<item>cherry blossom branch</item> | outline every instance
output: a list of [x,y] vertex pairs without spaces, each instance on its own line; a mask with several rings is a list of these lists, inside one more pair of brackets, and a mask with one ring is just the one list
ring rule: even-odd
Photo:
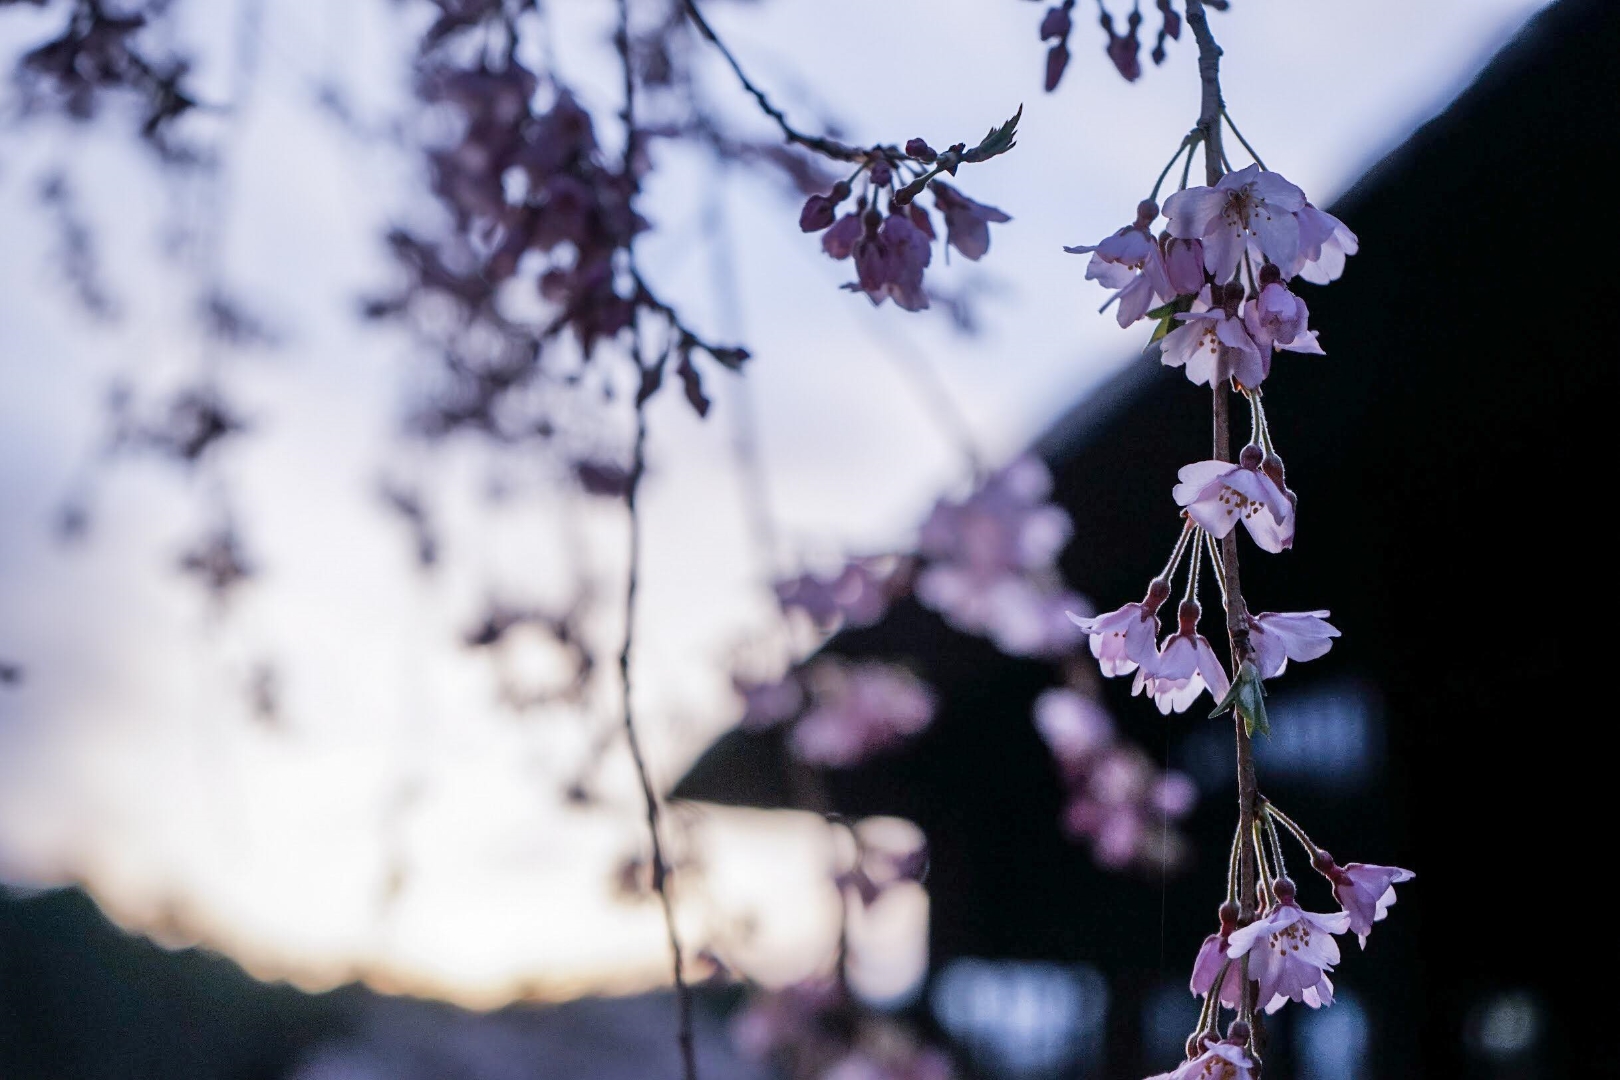
[[[668,349],[650,366],[642,350],[639,305],[632,305],[630,316],[630,355],[640,382],[633,400],[635,428],[630,465],[623,492],[628,521],[628,560],[624,608],[624,633],[618,661],[621,688],[623,728],[642,793],[651,851],[651,884],[660,900],[671,957],[672,975],[677,1005],[677,1041],[682,1064],[682,1080],[698,1080],[694,1038],[692,992],[685,979],[683,953],[669,881],[669,868],[662,839],[661,804],[650,775],[634,716],[632,670],[636,600],[638,594],[641,535],[638,495],[646,464],[648,386],[655,387],[669,356]],[[624,174],[638,188],[634,164],[637,136],[635,120],[635,75],[630,46],[629,0],[618,0],[618,23],[615,40],[623,72]],[[634,234],[625,243],[626,262],[639,290],[645,292],[635,265]],[[665,310],[673,325],[678,325],[670,312]]]
[[762,110],[777,126],[787,141],[831,159],[853,163],[866,160],[868,152],[826,137],[808,135],[793,127],[782,110],[772,103],[764,91],[750,79],[735,56],[704,17],[694,0],[683,0],[683,8],[695,28],[724,58],[745,90],[754,98]]
[[698,33],[722,55],[742,86],[776,125],[786,141],[833,160],[864,166],[880,159],[895,167],[906,162],[922,173],[895,194],[896,204],[905,205],[942,172],[955,175],[960,164],[987,160],[1012,148],[1022,107],[1003,125],[993,129],[973,149],[960,142],[936,154],[918,140],[912,140],[904,150],[890,144],[861,149],[828,137],[810,135],[794,127],[784,113],[747,74],[734,54],[702,14],[695,0],[683,0],[682,7]]
[[[1201,102],[1198,126],[1204,144],[1206,183],[1214,187],[1225,173],[1221,135],[1224,110],[1218,70],[1222,52],[1210,29],[1202,0],[1186,0],[1186,18],[1198,47]],[[1239,926],[1248,925],[1256,916],[1256,880],[1258,857],[1253,830],[1258,808],[1258,792],[1252,742],[1246,720],[1234,709],[1239,813]],[[1221,540],[1221,571],[1233,679],[1240,680],[1251,653],[1246,607],[1241,589],[1236,530],[1231,531]],[[1230,389],[1226,380],[1212,381],[1213,459],[1233,462],[1230,434]],[[1243,978],[1240,1017],[1250,1018],[1259,1035],[1252,980]]]

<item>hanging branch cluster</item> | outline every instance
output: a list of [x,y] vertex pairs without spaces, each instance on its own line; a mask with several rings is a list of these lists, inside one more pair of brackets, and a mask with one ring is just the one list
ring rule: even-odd
[[[1133,82],[1142,75],[1140,33],[1143,22],[1140,0],[1135,0],[1122,33],[1117,29],[1114,17],[1103,0],[1097,0],[1098,22],[1106,38],[1105,53],[1122,77]],[[1073,28],[1073,15],[1077,0],[1062,0],[1059,4],[1047,10],[1038,29],[1041,40],[1050,42],[1045,68],[1044,87],[1047,92],[1055,91],[1071,60],[1069,41]],[[1150,55],[1155,65],[1162,64],[1168,56],[1166,40],[1180,40],[1183,19],[1174,7],[1173,0],[1154,0],[1160,22]],[[1229,5],[1228,0],[1205,0],[1205,6],[1225,11]]]
[[[1264,683],[1283,674],[1288,664],[1322,657],[1340,632],[1327,621],[1329,611],[1251,614],[1239,584],[1237,528],[1240,524],[1261,551],[1277,554],[1294,546],[1298,504],[1267,423],[1262,387],[1279,352],[1322,354],[1305,302],[1289,288],[1293,278],[1323,284],[1338,278],[1358,241],[1341,221],[1313,206],[1298,187],[1265,168],[1227,116],[1219,85],[1220,55],[1200,0],[1187,0],[1188,21],[1199,46],[1202,98],[1199,119],[1138,209],[1135,221],[1097,244],[1067,249],[1091,256],[1086,276],[1112,289],[1120,326],[1153,319],[1152,351],[1213,393],[1214,455],[1180,470],[1173,496],[1185,519],[1165,568],[1149,583],[1144,599],[1097,618],[1076,618],[1106,676],[1134,675],[1133,692],[1149,695],[1163,713],[1184,712],[1207,690],[1216,701],[1211,717],[1234,714],[1240,806],[1217,933],[1207,938],[1194,966],[1191,989],[1205,1000],[1200,1020],[1187,1042],[1187,1063],[1167,1075],[1177,1080],[1218,1075],[1244,1080],[1259,1074],[1263,1048],[1258,1013],[1274,1012],[1290,1001],[1323,1008],[1334,999],[1329,973],[1341,958],[1334,936],[1353,930],[1362,941],[1395,900],[1393,886],[1413,876],[1400,868],[1353,863],[1340,867],[1258,791],[1251,738],[1269,732]],[[1285,862],[1279,827],[1299,842],[1343,909],[1327,916],[1301,909]],[[1224,610],[1230,672],[1199,629],[1201,569],[1207,562]],[[1235,393],[1249,405],[1250,439],[1233,461],[1229,441],[1229,397]],[[1156,234],[1159,189],[1182,154],[1187,155],[1180,189],[1164,202],[1165,228]],[[1159,640],[1159,613],[1186,567],[1174,632]],[[1233,172],[1222,142],[1223,129],[1231,131],[1254,161]],[[1200,146],[1204,153],[1206,185],[1188,187],[1186,175]],[[1223,1007],[1236,1013],[1222,1038],[1219,1023]]]
[[151,19],[161,16],[169,6],[168,0],[147,0],[143,3],[120,4],[114,13],[103,0],[74,0],[62,6],[47,0],[26,0],[35,7],[67,8],[67,22],[59,35],[25,53],[14,77],[27,111],[40,111],[54,106],[76,120],[89,120],[98,114],[103,98],[114,93],[134,97],[141,105],[140,134],[160,150],[166,150],[165,131],[172,121],[199,105],[185,81],[190,69],[186,59],[150,50],[141,38]]

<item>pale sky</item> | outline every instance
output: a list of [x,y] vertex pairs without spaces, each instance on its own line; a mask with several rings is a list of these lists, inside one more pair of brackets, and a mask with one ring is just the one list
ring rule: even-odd
[[[226,471],[260,577],[222,620],[169,567],[200,521],[198,485],[152,462],[119,466],[97,484],[90,541],[71,553],[52,544],[49,523],[101,437],[103,388],[123,372],[158,385],[193,373],[204,352],[186,315],[187,277],[156,254],[166,220],[192,209],[115,130],[40,124],[0,131],[0,656],[27,667],[22,688],[0,691],[0,877],[30,884],[81,881],[118,921],[170,941],[206,941],[263,975],[322,987],[353,977],[474,1002],[643,988],[663,979],[667,964],[656,908],[611,899],[615,865],[642,845],[628,764],[618,744],[600,779],[605,808],[569,811],[557,792],[613,715],[612,679],[583,711],[517,719],[498,705],[490,663],[456,645],[490,589],[560,603],[582,579],[610,598],[623,580],[623,523],[615,508],[550,494],[494,511],[479,498],[489,470],[479,453],[403,454],[391,436],[419,361],[401,334],[359,325],[354,300],[391,280],[380,231],[415,203],[416,163],[388,147],[357,145],[311,105],[316,83],[334,81],[373,116],[399,105],[409,33],[391,1],[278,0],[265,6],[260,72],[233,138],[225,277],[288,331],[282,350],[228,360],[223,379],[250,408],[256,431],[228,453]],[[740,335],[756,356],[748,371],[784,566],[900,546],[938,492],[962,484],[963,465],[902,370],[907,345],[933,365],[991,461],[1009,457],[1142,344],[1094,311],[1103,298],[1061,244],[1092,243],[1125,223],[1197,113],[1192,42],[1130,86],[1111,70],[1090,17],[1078,19],[1064,86],[1042,94],[1041,5],[979,0],[774,0],[757,6],[711,3],[712,19],[748,67],[807,128],[836,115],[851,141],[971,141],[1024,103],[1019,148],[959,177],[965,193],[1010,212],[983,263],[930,270],[939,285],[984,281],[983,333],[963,339],[938,318],[881,309],[837,288],[850,274],[796,229],[797,207],[756,179],[719,180],[700,158],[671,155],[645,209],[658,227],[642,245],[647,276],[715,336]],[[1212,23],[1225,50],[1228,107],[1268,162],[1324,205],[1445,103],[1539,4],[1530,0],[1328,3],[1315,0],[1240,0]],[[656,773],[667,784],[737,715],[727,676],[740,644],[770,624],[732,452],[735,387],[711,378],[717,408],[700,424],[673,392],[654,402],[638,693]],[[799,976],[826,956],[833,910],[825,829],[805,816],[693,809],[678,816],[680,847],[701,857],[681,911],[690,940],[769,980]],[[102,242],[106,280],[124,315],[113,325],[88,321],[52,274],[52,234],[32,198],[42,172],[63,163]],[[408,539],[374,499],[378,475],[403,460],[446,513],[445,566],[431,579],[414,573]],[[616,107],[616,75],[601,37],[611,3],[554,2],[564,74],[594,109]],[[918,967],[927,900],[907,893],[878,915],[895,957],[871,959],[872,985]],[[282,667],[284,731],[250,719],[241,690],[261,657]],[[735,259],[742,325],[724,326],[712,298],[714,244]],[[710,64],[708,92],[729,114],[766,131],[724,69]],[[218,4],[193,31],[224,57],[235,4]],[[8,9],[0,54],[9,57],[46,18]],[[410,871],[387,917],[377,914],[391,851]],[[590,630],[609,647],[620,631],[611,603]],[[542,487],[550,465],[537,459],[505,477]],[[702,215],[718,199],[729,239],[714,238]],[[224,100],[231,80],[206,64],[199,75]]]

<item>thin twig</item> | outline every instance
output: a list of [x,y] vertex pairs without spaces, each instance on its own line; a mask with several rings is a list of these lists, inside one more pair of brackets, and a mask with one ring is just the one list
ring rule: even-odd
[[[630,325],[630,353],[639,382],[634,398],[635,432],[624,497],[628,520],[628,559],[624,611],[624,634],[618,661],[621,686],[624,730],[643,797],[651,851],[653,889],[659,897],[670,951],[678,1017],[677,1038],[684,1080],[698,1080],[694,1038],[692,992],[685,978],[683,954],[669,882],[670,867],[665,856],[661,825],[661,805],[650,774],[635,721],[631,662],[634,642],[635,604],[638,590],[641,536],[638,496],[646,465],[646,392],[650,375],[661,374],[668,357],[667,352],[650,366],[642,351],[638,303],[632,306]],[[630,44],[629,0],[618,0],[618,25],[615,40],[623,71],[624,173],[633,181],[637,133],[635,123],[635,76]],[[632,237],[625,248],[630,270],[640,289]]]
[[868,151],[858,149],[826,137],[808,135],[793,127],[788,121],[784,112],[774,104],[760,87],[750,79],[735,56],[704,17],[694,0],[684,0],[683,7],[697,31],[720,52],[745,90],[754,98],[764,113],[775,122],[786,140],[834,160],[857,162],[867,159]]

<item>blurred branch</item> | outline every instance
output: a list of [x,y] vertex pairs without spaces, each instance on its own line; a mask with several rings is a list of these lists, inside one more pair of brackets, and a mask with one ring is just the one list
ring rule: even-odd
[[[630,467],[623,495],[628,517],[628,559],[624,612],[624,633],[618,663],[622,693],[622,716],[625,733],[643,797],[652,860],[651,881],[661,904],[670,951],[678,1017],[677,1039],[684,1080],[698,1080],[693,1029],[692,990],[685,980],[683,955],[669,883],[669,868],[662,839],[660,799],[651,779],[634,714],[631,661],[634,643],[635,602],[638,590],[641,535],[638,495],[646,464],[646,406],[649,386],[655,387],[669,356],[667,351],[650,367],[642,351],[639,305],[632,305],[630,317],[630,355],[640,382],[633,399],[635,430]],[[614,37],[623,73],[624,174],[632,183],[632,199],[639,188],[636,176],[635,72],[630,42],[629,0],[618,0],[618,26]],[[623,245],[630,273],[641,292],[645,291],[635,264],[634,233]]]

